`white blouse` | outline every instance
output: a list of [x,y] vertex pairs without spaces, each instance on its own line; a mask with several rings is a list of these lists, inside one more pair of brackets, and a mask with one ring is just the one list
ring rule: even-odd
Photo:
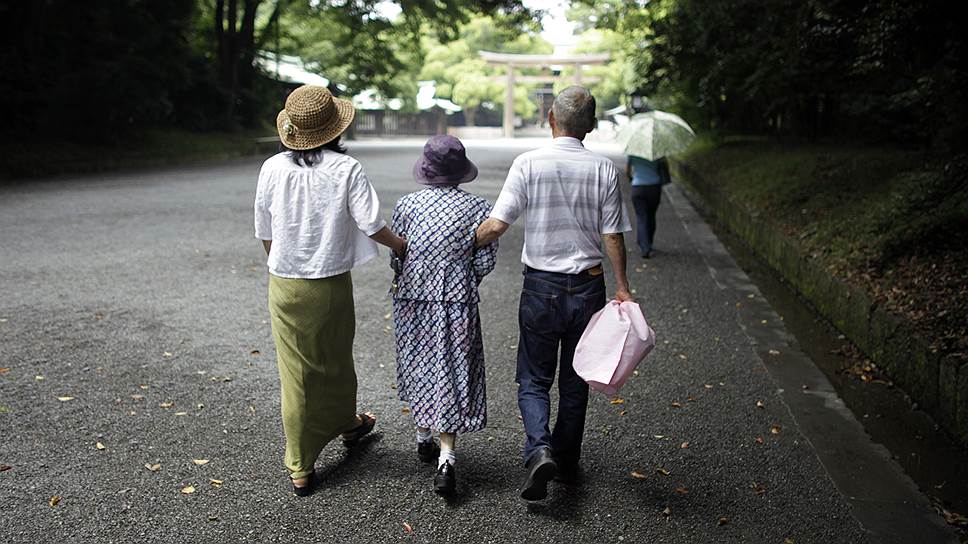
[[377,245],[368,237],[387,225],[380,216],[378,196],[357,160],[345,154],[324,150],[320,161],[312,167],[297,166],[285,151],[265,160],[259,176],[254,207],[255,238],[272,241],[267,263],[270,274],[286,278],[316,279],[339,275],[378,256]]

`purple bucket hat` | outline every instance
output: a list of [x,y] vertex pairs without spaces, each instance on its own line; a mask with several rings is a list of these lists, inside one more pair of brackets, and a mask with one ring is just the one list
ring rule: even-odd
[[427,185],[452,185],[470,182],[478,176],[478,167],[467,158],[465,148],[458,138],[448,135],[438,135],[429,138],[424,147],[422,156],[417,160],[413,168],[413,176],[417,182]]

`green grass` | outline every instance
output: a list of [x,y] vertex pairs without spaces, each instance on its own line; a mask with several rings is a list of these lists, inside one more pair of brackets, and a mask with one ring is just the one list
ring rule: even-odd
[[852,268],[872,268],[883,270],[911,253],[945,251],[968,223],[968,186],[943,172],[943,165],[931,163],[922,153],[892,148],[833,145],[783,145],[765,141],[727,140],[719,143],[701,141],[682,158],[701,174],[718,182],[732,200],[771,218],[789,234],[797,236],[809,250],[829,257],[834,265]]
[[890,309],[908,317],[939,350],[968,359],[968,265],[968,181],[965,157],[938,159],[916,151],[896,148],[849,145],[788,145],[751,137],[700,141],[680,158],[709,182],[717,183],[732,202],[773,223],[833,274],[865,289]]

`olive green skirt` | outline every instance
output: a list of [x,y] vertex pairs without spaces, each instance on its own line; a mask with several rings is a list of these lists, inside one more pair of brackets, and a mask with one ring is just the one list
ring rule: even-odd
[[281,384],[281,412],[286,440],[285,463],[293,478],[302,478],[313,471],[316,459],[325,445],[341,433],[355,426],[357,382],[352,352],[355,329],[355,315],[351,275],[347,273],[321,279],[290,279],[269,275],[269,307]]

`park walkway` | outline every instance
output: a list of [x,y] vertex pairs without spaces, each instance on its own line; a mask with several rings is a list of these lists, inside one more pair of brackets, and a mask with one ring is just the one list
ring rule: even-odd
[[[687,543],[725,542],[818,543],[891,542],[944,542],[950,537],[904,477],[874,448],[819,374],[810,371],[782,323],[732,261],[677,187],[668,188],[660,211],[657,258],[644,262],[631,253],[630,280],[660,343],[616,399],[592,394],[585,437],[585,483],[578,487],[553,487],[549,500],[530,506],[519,501],[521,428],[516,405],[514,376],[522,230],[515,225],[502,240],[498,267],[482,286],[489,407],[488,429],[459,439],[459,496],[449,504],[431,491],[432,470],[416,461],[408,417],[394,392],[395,369],[386,289],[391,275],[384,258],[354,271],[358,322],[356,350],[361,406],[379,414],[378,432],[352,457],[335,444],[325,450],[318,466],[324,484],[312,498],[298,499],[290,494],[281,462],[282,441],[274,354],[266,312],[266,278],[260,246],[251,234],[251,203],[259,162],[242,160],[214,165],[35,182],[0,188],[0,293],[0,406],[0,465],[0,541],[5,542],[648,542]],[[386,218],[396,198],[417,188],[408,175],[419,148],[405,143],[357,145],[354,151],[379,190]],[[523,150],[517,145],[468,145],[482,176],[467,188],[494,201],[512,158]],[[843,485],[849,468],[854,486]],[[801,371],[778,372],[781,364]]]

